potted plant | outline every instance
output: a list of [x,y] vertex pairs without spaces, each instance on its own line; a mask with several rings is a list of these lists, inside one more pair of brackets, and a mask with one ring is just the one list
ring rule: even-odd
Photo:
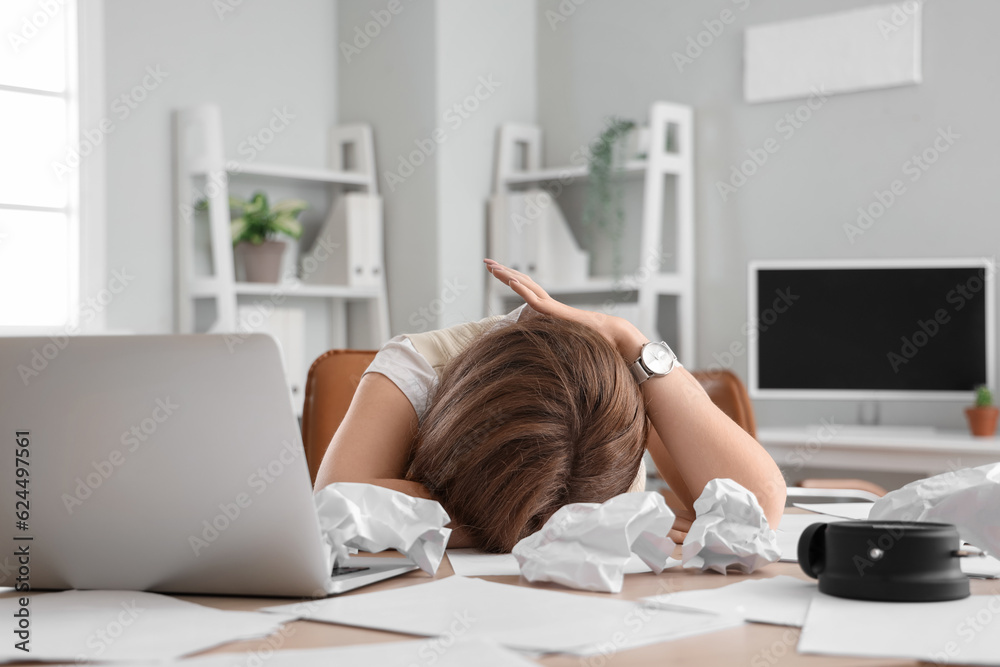
[[[243,264],[247,282],[277,283],[280,277],[282,258],[286,248],[286,242],[275,238],[281,234],[297,240],[301,236],[302,228],[297,216],[309,206],[304,200],[287,199],[270,206],[265,192],[257,191],[248,200],[233,196],[228,197],[231,213],[231,231],[236,261]],[[207,201],[203,199],[196,204],[196,210],[207,210]]]
[[975,405],[965,409],[971,432],[973,436],[990,437],[995,435],[1000,408],[994,405],[991,390],[985,385],[981,385],[976,388]]
[[621,169],[629,136],[636,127],[636,122],[612,116],[607,126],[592,145],[588,159],[589,181],[582,223],[590,236],[593,249],[593,233],[596,228],[611,240],[613,276],[621,276],[621,243],[624,227],[624,209],[622,187],[613,182],[613,175]]

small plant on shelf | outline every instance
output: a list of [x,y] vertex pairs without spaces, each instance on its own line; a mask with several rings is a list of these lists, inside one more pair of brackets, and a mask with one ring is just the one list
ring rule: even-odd
[[[277,282],[280,276],[281,262],[286,243],[276,238],[283,235],[295,239],[301,238],[302,226],[298,219],[299,214],[308,208],[308,203],[298,199],[285,199],[271,206],[265,193],[257,190],[248,200],[230,195],[229,202],[231,218],[230,229],[237,259],[242,261],[248,282]],[[194,208],[199,211],[207,211],[208,201],[201,198]]]
[[612,243],[612,273],[617,279],[621,274],[621,244],[624,228],[624,208],[622,187],[613,180],[615,173],[621,171],[626,142],[629,135],[636,127],[635,121],[612,116],[605,128],[592,145],[588,159],[589,181],[583,217],[583,224],[589,235],[593,252],[594,230],[601,231]]
[[975,388],[975,406],[966,408],[965,412],[967,417],[972,435],[988,437],[995,435],[998,418],[1000,414],[1000,409],[993,404],[993,394],[987,385],[981,385]]

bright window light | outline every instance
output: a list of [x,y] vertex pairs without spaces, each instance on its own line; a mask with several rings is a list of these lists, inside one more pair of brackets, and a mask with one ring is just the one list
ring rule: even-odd
[[69,160],[70,148],[77,145],[77,95],[76,0],[3,0],[0,4],[0,334],[31,330],[57,331],[75,323],[79,293],[79,220],[77,200],[80,163]]

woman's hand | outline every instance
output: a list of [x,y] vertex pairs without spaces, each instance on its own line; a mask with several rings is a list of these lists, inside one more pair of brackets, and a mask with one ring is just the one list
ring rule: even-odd
[[506,267],[491,259],[485,259],[484,263],[495,278],[507,285],[524,300],[531,309],[541,314],[584,324],[596,330],[610,342],[629,363],[637,357],[639,348],[646,340],[639,330],[627,320],[616,316],[575,308],[554,299],[527,275]]

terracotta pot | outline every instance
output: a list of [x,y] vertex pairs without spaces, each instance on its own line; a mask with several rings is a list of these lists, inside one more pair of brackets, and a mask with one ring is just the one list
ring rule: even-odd
[[966,408],[965,412],[967,417],[972,435],[982,437],[991,437],[995,434],[997,426],[998,416],[1000,416],[1000,408],[993,406],[986,407],[972,407]]
[[237,261],[242,263],[247,282],[262,283],[278,283],[280,277],[283,257],[286,245],[285,241],[275,241],[271,240],[257,245],[244,241],[236,245],[235,254]]

